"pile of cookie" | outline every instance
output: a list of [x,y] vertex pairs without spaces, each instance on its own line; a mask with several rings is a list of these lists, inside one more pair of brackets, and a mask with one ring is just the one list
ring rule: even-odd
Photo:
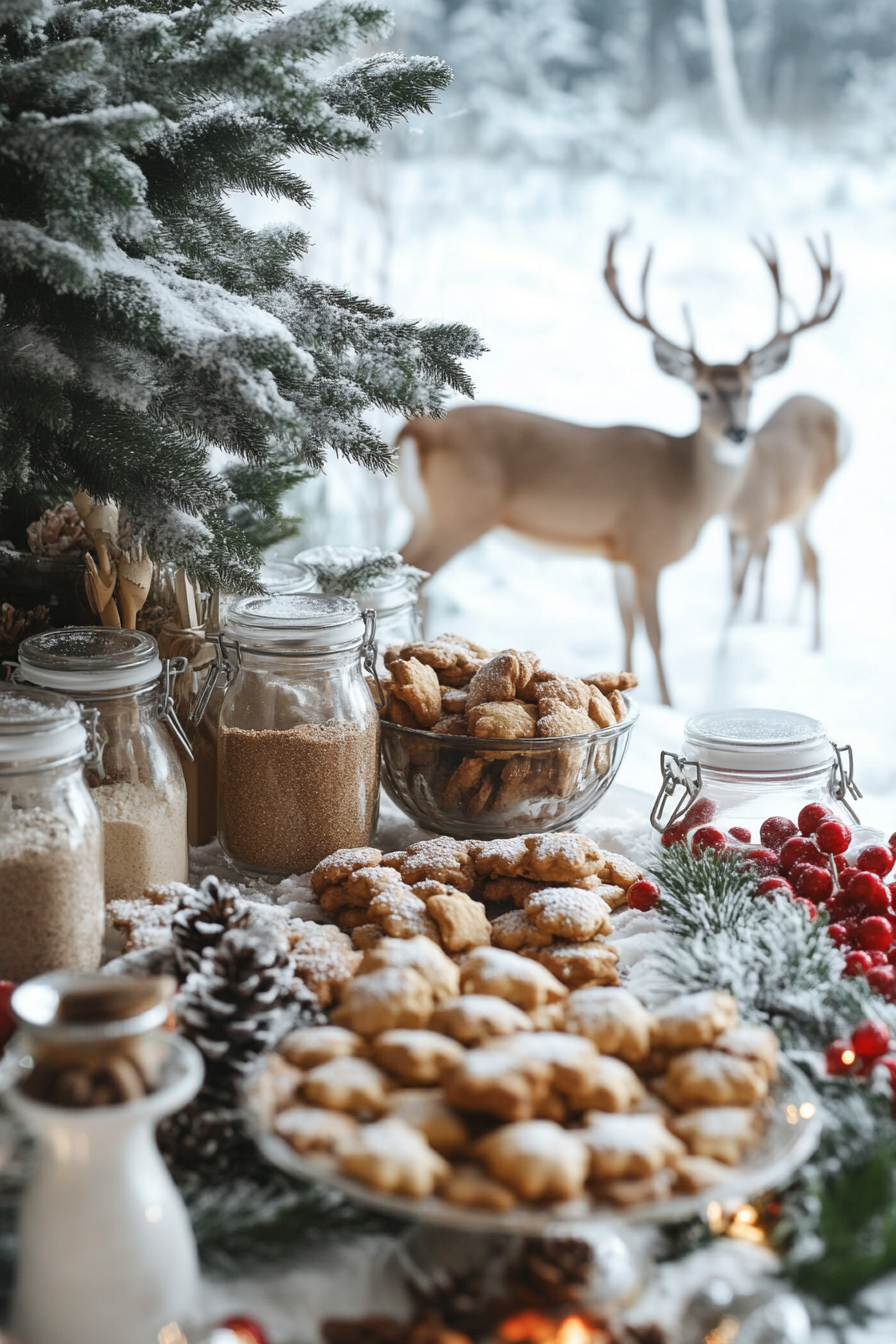
[[[737,1005],[729,994],[709,990],[672,1001],[653,1015],[624,987],[593,986],[570,993],[544,966],[504,949],[478,947],[457,963],[425,935],[407,939],[383,938],[365,951],[357,976],[347,985],[330,1025],[300,1029],[286,1037],[255,1085],[254,1104],[262,1126],[309,1159],[322,1175],[336,1170],[382,1193],[420,1198],[437,1196],[453,1204],[505,1213],[524,1201],[538,1204],[588,1200],[625,1207],[718,1186],[763,1136],[765,1100],[778,1068],[776,1038],[767,1028],[737,1025]],[[538,1029],[543,1007],[558,1007],[553,1029]]]
[[[536,654],[509,648],[494,655],[460,636],[447,634],[430,641],[418,641],[387,650],[381,717],[402,727],[427,730],[435,734],[505,742],[578,736],[615,726],[629,715],[623,692],[637,686],[637,677],[627,672],[597,674],[583,679],[566,676],[541,668]],[[576,792],[587,753],[583,747],[571,745],[549,752],[533,750],[509,755],[485,751],[459,752],[435,782],[439,804],[448,813],[458,811],[470,819],[488,811],[505,811],[522,801],[544,796],[563,798]],[[409,773],[444,764],[439,754],[419,739],[405,742]],[[598,772],[607,773],[610,759],[606,746],[594,755]]]
[[[623,856],[605,851],[588,838],[570,831],[488,842],[441,837],[413,844],[406,850],[384,854],[374,847],[337,851],[314,868],[310,880],[322,910],[349,937],[356,956],[384,938],[426,937],[455,957],[489,945],[539,963],[568,990],[592,984],[617,984],[617,951],[605,938],[611,932],[610,911],[625,902],[627,889],[642,876],[638,867]],[[305,928],[295,950],[300,959],[309,934]],[[333,991],[325,987],[325,1003],[332,1001]],[[346,938],[340,956],[350,955]]]

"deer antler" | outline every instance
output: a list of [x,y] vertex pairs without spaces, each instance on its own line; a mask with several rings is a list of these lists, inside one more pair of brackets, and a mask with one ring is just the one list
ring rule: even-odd
[[[811,238],[805,239],[819,272],[819,292],[814,312],[808,319],[801,319],[792,300],[787,299],[782,288],[780,264],[774,241],[770,236],[765,244],[754,238],[753,242],[768,268],[775,288],[776,300],[775,333],[763,346],[749,352],[747,358],[753,358],[762,354],[780,342],[790,342],[798,334],[828,321],[835,313],[843,292],[843,274],[834,274],[830,235],[825,233],[825,258],[821,257]],[[785,302],[789,302],[797,317],[797,323],[789,331],[783,328],[782,321]]]
[[648,249],[640,280],[642,314],[639,316],[631,309],[621,294],[614,257],[616,243],[629,232],[630,223],[623,228],[613,231],[609,235],[604,273],[606,284],[617,304],[628,319],[649,331],[655,338],[674,350],[698,360],[695,345],[694,331],[689,312],[685,307],[683,311],[691,342],[689,347],[680,346],[658,331],[649,317],[647,297],[648,278],[653,257],[653,247]]

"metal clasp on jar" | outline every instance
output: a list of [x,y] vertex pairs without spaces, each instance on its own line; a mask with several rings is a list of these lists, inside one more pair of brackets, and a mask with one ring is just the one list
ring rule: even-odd
[[852,746],[848,744],[841,748],[832,742],[836,756],[836,760],[832,767],[831,790],[834,796],[842,805],[856,824],[861,824],[858,816],[847,800],[846,794],[857,800],[864,796],[854,780],[854,762]]
[[363,613],[364,627],[365,631],[361,647],[363,665],[367,673],[372,677],[375,684],[378,698],[377,708],[381,710],[385,708],[386,702],[385,694],[379,678],[376,666],[376,657],[377,651],[376,642],[377,615],[375,609],[365,609]]
[[[650,815],[651,825],[662,834],[685,814],[690,804],[702,789],[702,773],[700,764],[696,761],[688,760],[670,752],[662,751],[660,760],[662,775],[662,783]],[[671,815],[664,819],[663,814],[667,804],[679,788],[684,791],[675,802]]]
[[[228,658],[223,637],[220,633],[211,637],[211,641],[216,645],[215,657],[210,665],[204,682],[192,705],[188,718],[189,725],[196,727],[200,724],[204,716],[222,671],[225,675],[225,685],[229,684],[235,674],[235,668]],[[239,646],[237,645],[237,656],[239,659]]]
[[188,658],[181,656],[176,658],[164,660],[159,699],[156,706],[156,716],[158,720],[167,724],[190,759],[194,759],[191,746],[177,716],[171,691],[171,687],[174,677],[185,672],[188,665]]

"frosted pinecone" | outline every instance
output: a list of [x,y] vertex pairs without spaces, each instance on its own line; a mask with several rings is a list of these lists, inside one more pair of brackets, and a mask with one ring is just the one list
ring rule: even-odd
[[235,887],[210,875],[203,879],[198,889],[191,889],[182,895],[179,905],[172,919],[171,934],[181,975],[185,977],[199,969],[204,957],[218,946],[228,929],[246,928],[252,916]]
[[26,532],[29,549],[35,555],[56,557],[69,554],[81,556],[92,548],[93,543],[74,504],[69,501],[44,511],[39,519],[29,525]]

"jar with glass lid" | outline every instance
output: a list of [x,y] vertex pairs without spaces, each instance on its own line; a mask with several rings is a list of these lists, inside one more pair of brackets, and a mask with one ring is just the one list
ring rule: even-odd
[[682,755],[661,752],[662,784],[650,816],[654,828],[663,833],[664,842],[685,837],[692,828],[710,823],[728,836],[735,829],[734,842],[760,844],[759,830],[764,819],[781,815],[795,822],[807,803],[820,803],[834,816],[854,824],[859,821],[848,799],[862,797],[853,777],[852,748],[833,745],[822,722],[795,712],[758,708],[715,710],[691,718],[685,723]]
[[227,683],[219,719],[219,840],[231,863],[247,873],[275,876],[306,872],[335,849],[367,845],[376,819],[379,781],[379,722],[374,701],[362,672],[374,666],[375,617],[347,598],[311,594],[241,599],[230,611],[220,643]]
[[[386,572],[365,580],[363,576],[365,563],[381,558],[380,553],[367,551],[360,547],[327,545],[309,549],[296,555],[295,563],[315,576],[315,587],[322,587],[320,573],[339,574],[339,592],[353,598],[363,610],[374,610],[377,620],[376,644],[381,657],[390,645],[402,645],[422,638],[422,621],[418,605],[418,590],[420,582],[428,575],[405,564],[392,572]],[[353,569],[357,571],[359,580],[356,586],[349,586]]]
[[105,854],[105,899],[140,896],[147,886],[188,880],[187,803],[183,771],[166,724],[176,733],[185,751],[190,751],[173,708],[170,680],[187,666],[185,658],[161,660],[156,639],[144,632],[97,627],[70,627],[29,637],[20,644],[17,680],[66,692],[86,710],[96,711],[101,752],[97,764],[87,771],[87,780],[103,823]]
[[0,688],[0,963],[0,978],[17,982],[55,969],[94,970],[100,965],[105,920],[102,827],[83,773],[86,760],[96,761],[96,742],[91,715],[86,730],[78,704],[64,697],[36,689],[6,685]]

